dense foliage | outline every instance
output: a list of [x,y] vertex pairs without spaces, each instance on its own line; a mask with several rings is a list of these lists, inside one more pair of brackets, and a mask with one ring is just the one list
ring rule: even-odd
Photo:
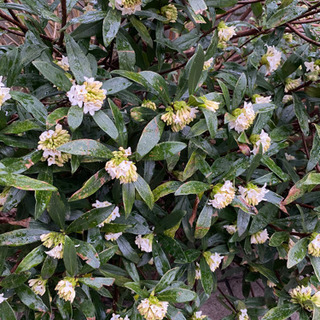
[[[0,316],[2,320],[23,319],[172,320],[203,320],[200,308],[218,287],[218,280],[235,275],[243,277],[243,299],[226,295],[220,298],[231,313],[225,320],[283,320],[298,312],[300,320],[320,320],[320,143],[319,104],[320,98],[319,1],[275,0],[258,1],[254,0],[101,0],[86,3],[76,0],[0,1],[0,27],[2,31],[0,53],[0,277]],[[263,297],[252,297],[250,288],[256,282],[265,287]]]

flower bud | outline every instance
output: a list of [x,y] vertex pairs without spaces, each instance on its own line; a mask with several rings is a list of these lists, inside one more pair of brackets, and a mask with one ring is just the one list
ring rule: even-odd
[[300,78],[296,79],[287,78],[285,81],[286,82],[285,86],[285,90],[284,90],[286,93],[290,91],[295,89],[301,85],[301,80]]
[[210,199],[208,203],[208,204],[213,206],[215,208],[220,209],[224,208],[230,204],[234,198],[235,194],[235,189],[231,181],[227,180],[222,186],[222,184],[218,184],[214,186],[210,195]]
[[250,140],[254,145],[254,149],[253,147],[252,153],[255,155],[260,152],[259,151],[260,145],[262,145],[262,153],[265,153],[270,148],[271,140],[271,139],[267,133],[263,130],[262,130],[260,134],[261,135],[252,135],[250,136]]
[[77,283],[76,279],[70,277],[66,277],[62,280],[60,280],[55,288],[60,298],[64,299],[65,301],[69,301],[72,303],[75,297],[76,291],[75,293],[75,288],[77,284]]
[[192,315],[191,320],[201,320],[207,317],[206,315],[202,315],[202,311],[197,311],[199,312],[196,312]]
[[49,232],[51,233],[40,235],[40,239],[43,243],[44,246],[48,248],[52,248],[51,250],[47,251],[46,250],[46,254],[56,259],[62,259],[63,257],[63,248],[65,240],[65,236],[63,234],[55,232]]
[[150,252],[152,252],[152,243],[154,236],[153,234],[149,234],[143,237],[140,235],[137,236],[135,240],[135,243],[141,251]]
[[178,12],[176,6],[172,4],[169,4],[161,8],[161,15],[162,15],[167,18],[168,21],[172,23],[176,22],[178,16]]
[[219,255],[219,254],[215,252],[214,254],[209,251],[205,252],[204,251],[203,255],[210,268],[210,269],[213,273],[219,266],[224,257]]
[[137,308],[140,314],[147,320],[162,320],[166,315],[169,304],[168,302],[163,301],[159,301],[156,297],[152,295],[147,299],[142,300],[140,304],[139,304]]
[[260,62],[262,65],[266,65],[267,70],[266,74],[270,73],[274,71],[279,67],[281,60],[281,52],[277,50],[276,49],[274,46],[267,46],[267,52],[262,58]]
[[269,238],[268,234],[267,229],[265,229],[256,233],[251,236],[251,244],[262,244],[266,242]]
[[311,239],[314,239],[309,243],[308,248],[308,253],[313,256],[316,257],[320,257],[320,234],[314,233],[313,233],[311,237]]
[[157,108],[156,104],[153,101],[149,100],[143,100],[142,105],[141,103],[141,107],[143,107],[151,109],[155,111]]
[[34,279],[30,279],[28,282],[29,285],[33,291],[35,293],[42,296],[45,292],[46,290],[46,286],[47,280],[42,279],[42,277],[41,277]]
[[0,111],[1,109],[1,105],[2,107],[3,103],[11,98],[11,96],[9,92],[10,92],[10,88],[5,87],[4,83],[2,82],[3,76],[0,76]]

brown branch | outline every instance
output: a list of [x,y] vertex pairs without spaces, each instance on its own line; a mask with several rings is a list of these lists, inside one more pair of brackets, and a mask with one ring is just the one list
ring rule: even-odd
[[277,231],[282,232],[289,232],[290,235],[297,236],[301,238],[307,237],[310,236],[311,233],[304,233],[294,232],[290,232],[287,230],[285,230],[276,226],[272,224],[269,224],[267,225]]
[[314,18],[316,19],[311,19],[296,21],[292,21],[291,24],[306,24],[320,21],[320,18]]
[[1,17],[7,21],[17,26],[18,27],[25,33],[29,30],[28,29],[26,26],[19,22],[14,19],[6,14],[1,10],[0,11],[0,17]]
[[6,31],[10,33],[18,36],[22,36],[23,38],[24,34],[25,33],[22,33],[15,31],[3,26],[0,26],[0,29]]
[[236,309],[232,303],[229,299],[223,292],[220,288],[221,287],[217,287],[222,296],[223,296],[233,310],[237,313],[237,310]]
[[159,72],[160,75],[169,73],[173,71],[178,70],[184,67],[187,63],[187,61],[183,63],[178,66],[174,67],[170,69]]
[[289,29],[290,29],[301,38],[308,42],[317,46],[320,46],[320,42],[314,40],[306,36],[297,29],[288,23],[285,25],[287,25]]
[[[61,29],[66,25],[67,19],[67,9],[66,0],[61,0],[61,2],[62,18]],[[64,38],[64,31],[61,31],[60,29],[60,37],[58,41],[58,45],[61,46],[62,46]]]
[[196,194],[196,197],[193,208],[191,218],[190,216],[189,223],[191,226],[192,227],[197,215],[197,211],[198,207],[200,201],[198,196]]

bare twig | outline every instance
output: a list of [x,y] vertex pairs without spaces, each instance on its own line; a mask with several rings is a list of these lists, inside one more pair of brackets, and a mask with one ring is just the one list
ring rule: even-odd
[[[67,9],[66,0],[61,0],[62,19],[61,26],[61,30],[64,26],[65,27],[67,20]],[[60,37],[58,41],[58,45],[61,46],[62,46],[64,38],[64,31],[60,31]]]

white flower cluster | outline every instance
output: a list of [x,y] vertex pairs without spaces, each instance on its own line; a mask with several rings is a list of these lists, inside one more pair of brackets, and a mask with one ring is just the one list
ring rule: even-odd
[[230,129],[234,129],[239,133],[244,131],[248,129],[252,124],[254,120],[256,115],[253,109],[253,107],[252,103],[250,103],[244,102],[244,106],[242,109],[238,108],[235,109],[232,113],[232,117],[230,121],[229,120],[229,125]]
[[[142,0],[115,0],[115,7],[119,10],[121,11],[122,15],[129,15],[133,14],[137,11],[141,11]],[[109,5],[112,6],[111,2],[110,1]]]
[[71,155],[57,150],[58,147],[70,141],[70,137],[69,133],[65,130],[63,130],[61,125],[57,124],[54,131],[50,130],[44,132],[40,135],[38,145],[38,150],[43,150],[42,161],[47,161],[49,166],[55,164],[60,167],[61,167],[70,159]]
[[165,122],[166,124],[171,126],[172,131],[177,132],[181,130],[187,125],[195,119],[198,112],[198,108],[196,106],[195,108],[188,106],[186,102],[184,101],[175,101],[172,106],[166,108],[166,113],[161,116],[161,120]]
[[260,145],[262,145],[262,153],[265,153],[270,147],[271,143],[271,139],[268,134],[263,129],[260,134],[261,135],[253,135],[250,137],[250,141],[254,144],[253,150],[251,152],[255,155],[260,152],[259,151]]
[[118,178],[121,184],[126,183],[135,182],[138,178],[137,169],[133,162],[128,160],[128,157],[132,154],[130,146],[127,150],[121,147],[120,146],[119,151],[114,151],[113,154],[114,157],[106,163],[105,168],[108,173],[112,179]]
[[55,232],[51,232],[47,234],[41,234],[40,239],[43,243],[44,246],[48,248],[52,248],[51,250],[47,251],[46,250],[46,254],[56,259],[62,259],[63,257],[63,251],[65,238],[63,234]]
[[254,206],[258,205],[261,201],[266,200],[265,198],[264,198],[268,191],[266,188],[266,184],[261,188],[260,188],[255,185],[251,183],[248,183],[246,188],[239,186],[239,191],[241,196],[249,205]]
[[271,96],[265,96],[265,97],[258,95],[254,95],[253,98],[254,103],[256,104],[260,104],[271,103],[272,101]]
[[232,37],[236,35],[236,28],[237,27],[233,26],[228,27],[223,20],[218,25],[218,30],[219,46],[222,48],[226,46],[226,42],[230,40]]
[[192,315],[191,320],[201,320],[207,317],[206,315],[202,315],[202,311],[198,311],[196,312]]
[[141,251],[148,252],[152,252],[152,247],[153,235],[151,234],[143,237],[140,235],[137,236],[135,240],[135,243]]
[[240,312],[238,316],[238,320],[249,320],[249,315],[248,317],[247,309],[240,309]]
[[320,257],[320,234],[314,233],[312,236],[314,239],[309,243],[308,248],[308,253],[313,256],[316,257]]
[[294,79],[288,78],[284,81],[286,82],[285,86],[285,90],[284,90],[287,94],[290,91],[295,89],[300,86],[302,82],[300,78]]
[[[112,212],[108,217],[108,218],[98,225],[99,228],[101,228],[105,225],[103,224],[107,224],[113,221],[118,217],[120,217],[119,208],[117,205]],[[97,201],[93,204],[92,203],[92,207],[97,208],[102,208],[107,207],[112,205],[113,204],[107,201],[101,202],[99,200],[95,200]]]
[[266,242],[269,238],[269,236],[266,228],[263,230],[256,233],[251,236],[251,244],[262,244]]
[[118,315],[114,313],[113,312],[111,319],[109,320],[130,320],[130,318],[126,315],[124,318],[119,315]]
[[212,69],[212,66],[214,62],[214,60],[215,59],[211,58],[210,59],[204,62],[203,70],[208,70]]
[[47,280],[45,280],[40,277],[35,279],[30,279],[28,282],[29,285],[33,291],[34,292],[39,295],[43,296],[46,290],[46,286]]
[[7,300],[7,298],[5,298],[3,293],[0,293],[0,304]]
[[117,232],[119,233],[111,233],[105,234],[105,239],[108,241],[116,241],[123,233],[121,232]]
[[61,67],[64,71],[69,71],[70,66],[69,64],[68,57],[66,57],[62,55],[62,59],[56,62],[57,65]]
[[162,320],[166,315],[169,304],[168,302],[164,301],[160,301],[155,297],[153,296],[148,299],[145,299],[141,301],[137,308],[140,314],[147,320]]
[[9,95],[10,89],[10,88],[5,87],[4,83],[2,82],[3,76],[0,76],[0,110],[1,108],[1,107],[5,101],[9,100],[11,97],[10,93]]
[[67,277],[62,280],[60,280],[55,288],[60,298],[64,299],[65,301],[69,301],[72,303],[76,295],[75,288],[77,284],[76,280],[73,278]]
[[235,196],[235,189],[231,181],[227,180],[222,186],[222,184],[218,184],[213,187],[211,194],[211,198],[208,202],[208,204],[213,206],[215,208],[220,209],[224,208],[231,203]]
[[209,266],[211,271],[214,272],[219,266],[224,257],[225,256],[219,256],[221,255],[216,252],[214,254],[208,251],[203,253],[205,259]]
[[314,61],[310,62],[304,62],[304,64],[306,68],[307,71],[311,71],[310,72],[306,74],[307,80],[312,81],[317,81],[319,77],[320,73],[320,64],[319,66],[320,61],[318,59],[317,61],[317,65]]
[[231,235],[232,235],[237,232],[237,225],[226,225],[222,227],[225,228],[227,232]]
[[267,46],[267,53],[262,57],[261,62],[262,64],[266,65],[267,71],[266,69],[266,74],[268,74],[276,70],[279,66],[281,62],[281,52],[277,50],[274,46]]
[[204,107],[204,108],[213,112],[216,112],[219,108],[220,103],[215,101],[212,101],[208,99],[204,96],[203,96],[199,98],[203,101],[203,105],[199,105],[202,107]]
[[198,262],[196,262],[195,274],[195,278],[196,280],[200,280],[201,278],[201,273],[200,266]]
[[85,81],[82,85],[74,84],[71,88],[67,93],[67,96],[72,106],[78,105],[81,109],[83,106],[83,110],[85,114],[89,113],[92,117],[96,111],[100,110],[106,97],[106,89],[101,89],[102,85],[102,82],[93,80],[95,78],[90,78],[84,77]]

